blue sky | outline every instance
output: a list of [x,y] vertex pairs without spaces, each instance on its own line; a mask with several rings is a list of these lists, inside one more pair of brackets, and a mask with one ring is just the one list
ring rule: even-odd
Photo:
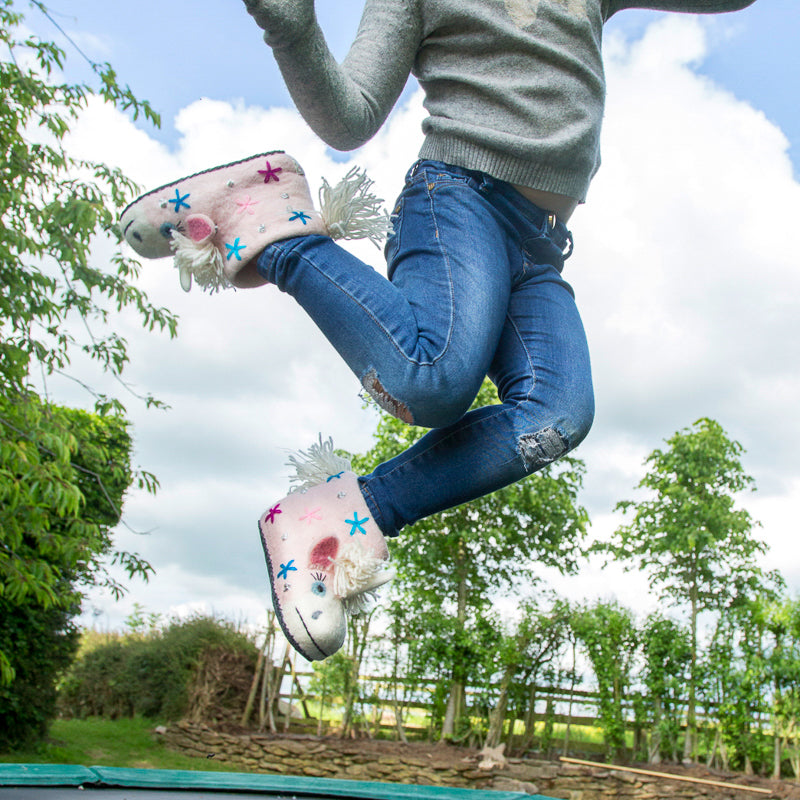
[[[592,535],[601,539],[620,524],[616,501],[631,498],[646,456],[676,431],[705,416],[715,419],[746,448],[744,464],[760,490],[746,502],[771,550],[763,566],[782,570],[793,593],[800,593],[796,511],[800,503],[800,273],[794,237],[800,212],[800,104],[798,100],[800,21],[796,0],[759,0],[743,12],[708,17],[625,10],[605,28],[609,94],[603,141],[603,163],[585,204],[570,220],[577,246],[564,274],[575,289],[590,343],[597,403],[595,427],[576,453],[588,464],[583,499],[592,520]],[[98,594],[89,599],[103,625],[119,626],[136,601],[157,614],[215,611],[253,622],[262,621],[268,597],[255,519],[286,491],[286,449],[307,448],[321,432],[352,453],[370,448],[375,419],[358,398],[359,384],[304,315],[274,288],[217,295],[183,294],[168,260],[144,263],[140,283],[154,302],[169,307],[180,316],[179,337],[171,343],[143,333],[137,320],[123,314],[112,323],[130,342],[129,382],[171,404],[168,414],[147,412],[130,403],[138,463],[158,475],[162,488],[156,499],[133,492],[125,506],[130,528],[155,532],[146,538],[120,527],[118,545],[139,552],[155,566],[158,576],[146,586],[136,584],[120,604]],[[273,149],[287,149],[303,163],[314,192],[322,175],[332,180],[355,164],[366,168],[383,198],[393,199],[420,145],[421,99],[412,82],[382,132],[355,154],[333,156],[294,112],[268,48],[239,0],[158,1],[52,0],[52,16],[91,60],[112,62],[123,81],[162,113],[164,126],[156,132],[101,104],[91,104],[69,141],[76,155],[119,166],[146,190],[198,170]],[[644,611],[655,603],[641,577],[590,561],[574,579],[543,576],[570,599],[614,596]],[[358,24],[362,0],[317,0],[318,16],[336,56],[344,56]],[[73,384],[51,378],[46,389],[61,403],[87,404]],[[44,37],[60,38],[51,22],[31,8],[27,23]],[[84,61],[69,50],[69,78],[91,78]],[[381,270],[378,249],[347,245],[360,257]],[[96,377],[77,362],[72,366],[88,384],[99,385]],[[99,241],[94,256],[102,266],[111,250]]]

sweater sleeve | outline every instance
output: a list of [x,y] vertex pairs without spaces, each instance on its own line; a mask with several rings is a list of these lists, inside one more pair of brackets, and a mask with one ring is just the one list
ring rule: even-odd
[[672,11],[690,13],[719,13],[740,10],[752,4],[755,0],[608,0],[606,18],[610,17],[619,10],[628,8],[649,9],[665,11]]
[[401,93],[410,74],[421,39],[422,26],[417,0],[367,0],[356,38],[346,58],[338,65],[326,44],[323,33],[316,21],[309,28],[306,35],[287,44],[274,44],[273,52],[287,87],[298,110],[309,125],[328,145],[340,150],[354,149],[369,140],[381,127]]

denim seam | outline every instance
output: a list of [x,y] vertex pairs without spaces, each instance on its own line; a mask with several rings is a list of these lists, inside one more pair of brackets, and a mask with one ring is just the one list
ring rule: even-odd
[[[437,244],[447,269],[450,304],[447,339],[440,352],[430,363],[435,364],[448,352],[452,339],[455,322],[455,308],[453,280],[452,270],[449,255],[442,241],[439,228],[434,209],[434,201],[433,190],[430,189],[431,181],[427,180],[426,187],[429,202],[428,207],[436,235]],[[423,170],[426,179],[429,179],[428,170]]]
[[362,479],[358,482],[360,490],[365,502],[372,514],[374,519],[384,536],[396,536],[398,533],[390,534],[386,533],[384,515],[377,502],[372,491],[368,485],[367,481]]
[[518,326],[510,314],[508,314],[507,318],[510,325],[514,331],[516,337],[521,348],[525,354],[528,365],[531,378],[531,384],[525,398],[525,402],[531,402],[533,397],[537,382],[536,370],[534,366],[530,351],[526,345],[524,338],[521,334]]

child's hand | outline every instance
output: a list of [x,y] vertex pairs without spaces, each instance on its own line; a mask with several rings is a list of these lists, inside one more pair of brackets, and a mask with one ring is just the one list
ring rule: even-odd
[[243,0],[248,12],[255,20],[259,27],[265,31],[265,40],[270,46],[285,45],[297,40],[308,33],[315,23],[314,0]]

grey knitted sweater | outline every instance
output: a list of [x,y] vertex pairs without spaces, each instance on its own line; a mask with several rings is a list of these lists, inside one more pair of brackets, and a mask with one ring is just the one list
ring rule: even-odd
[[[281,15],[291,6],[296,19],[262,24],[293,100],[312,129],[333,148],[348,150],[362,145],[379,130],[399,96],[411,72],[424,90],[427,116],[423,123],[424,143],[419,156],[482,171],[506,181],[583,200],[599,162],[599,142],[605,95],[601,45],[603,23],[615,12],[630,7],[712,14],[744,8],[754,0],[367,0],[356,39],[341,65],[333,59],[313,14],[313,0],[255,0],[265,6],[283,3]],[[305,25],[296,21],[305,13]]]

